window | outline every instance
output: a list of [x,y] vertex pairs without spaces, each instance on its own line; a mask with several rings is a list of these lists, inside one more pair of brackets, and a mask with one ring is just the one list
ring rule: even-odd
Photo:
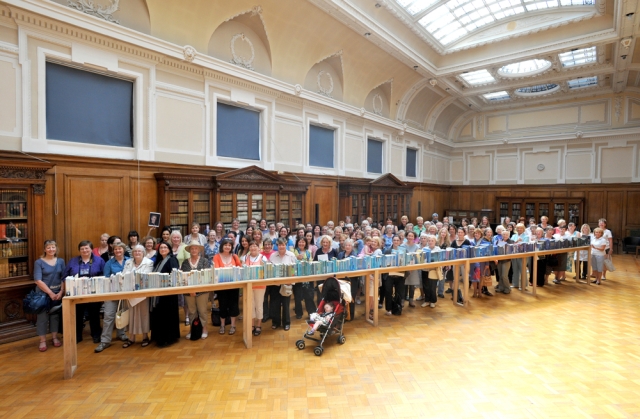
[[539,73],[549,69],[552,65],[550,61],[541,59],[532,59],[528,60],[519,62],[506,65],[499,69],[498,72],[501,75],[509,77],[510,76],[516,76],[531,75]]
[[407,148],[406,153],[406,177],[410,177],[414,178],[417,177],[417,150],[415,149]]
[[510,96],[508,92],[504,91],[500,91],[496,92],[484,94],[483,95],[483,96],[486,100],[491,101],[498,101],[510,99]]
[[520,96],[533,96],[550,94],[559,90],[559,85],[555,84],[543,84],[527,87],[519,88],[515,90],[515,93]]
[[334,168],[334,130],[312,125],[310,125],[309,138],[309,165],[312,166],[328,168]]
[[567,81],[567,85],[568,85],[570,89],[582,88],[583,87],[593,86],[598,84],[598,79],[597,75],[592,77],[579,77],[579,78]]
[[582,49],[576,49],[563,53],[559,54],[558,56],[563,67],[569,67],[582,65],[594,62],[596,61],[596,46]]
[[371,139],[368,139],[367,156],[367,172],[370,173],[382,174],[383,161],[383,142]]
[[251,110],[218,102],[217,107],[217,156],[254,160],[260,160],[260,112]]
[[495,82],[495,78],[485,69],[464,73],[459,76],[464,80],[464,81],[471,85],[477,85],[490,83]]
[[90,144],[123,147],[133,147],[133,82],[53,63],[46,62],[46,130],[48,139]]

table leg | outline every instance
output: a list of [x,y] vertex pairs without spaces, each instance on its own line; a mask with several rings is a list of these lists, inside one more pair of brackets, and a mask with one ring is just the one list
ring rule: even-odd
[[537,263],[538,259],[537,252],[534,252],[534,256],[532,258],[532,295],[536,296],[537,284]]
[[365,291],[364,289],[365,299],[365,321],[373,325],[374,324],[373,320],[370,320],[369,314],[373,308],[370,303],[369,293],[371,289],[370,286],[369,274],[364,275],[364,283]]
[[456,306],[457,304],[457,297],[458,293],[459,281],[460,265],[454,265],[452,266],[453,272],[453,277],[454,277],[452,289],[453,290],[452,297],[453,305]]
[[464,306],[468,308],[469,300],[469,295],[468,297],[469,289],[470,266],[470,262],[468,258],[465,262],[464,268],[463,279],[463,292]]
[[253,312],[253,288],[251,282],[247,282],[244,287],[243,294],[243,338],[246,348],[248,349],[252,348],[252,334]]
[[373,310],[374,316],[373,323],[374,327],[378,327],[379,315],[378,317],[379,312],[378,308],[379,294],[379,289],[378,285],[380,282],[380,274],[377,269],[374,274],[373,293]]
[[587,263],[586,274],[585,274],[587,279],[586,284],[589,285],[591,284],[591,277],[590,279],[591,271],[591,247],[590,245],[587,251],[588,252],[587,259]]
[[63,331],[64,329],[63,340],[64,344],[63,348],[64,364],[64,379],[71,379],[73,376],[77,367],[77,353],[76,330],[76,306],[73,301],[67,298],[63,298],[62,303]]
[[528,258],[526,256],[522,258],[521,267],[521,273],[520,284],[521,290],[524,292],[526,290],[528,281],[526,277],[527,269],[527,260]]

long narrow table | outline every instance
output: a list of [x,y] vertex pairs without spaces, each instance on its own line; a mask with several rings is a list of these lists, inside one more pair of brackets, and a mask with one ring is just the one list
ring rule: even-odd
[[[367,322],[377,328],[379,320],[377,307],[372,307],[369,296],[371,283],[368,279],[369,275],[373,275],[373,304],[377,306],[378,296],[378,287],[374,284],[379,284],[381,275],[394,271],[407,271],[433,269],[437,267],[452,266],[454,270],[454,288],[453,305],[457,305],[456,293],[459,286],[460,269],[463,269],[463,307],[468,305],[469,274],[471,263],[522,258],[523,262],[522,277],[523,291],[526,290],[526,258],[561,253],[566,253],[584,250],[589,252],[587,273],[590,267],[590,246],[496,256],[492,256],[469,259],[463,259],[393,267],[389,267],[300,277],[277,278],[182,287],[178,288],[163,288],[124,292],[86,295],[69,297],[65,296],[62,301],[64,336],[64,379],[72,378],[78,366],[77,358],[76,325],[76,304],[134,298],[208,292],[229,289],[243,289],[243,338],[246,348],[252,348],[253,285],[263,286],[322,281],[334,275],[338,279],[365,276],[365,313],[370,313],[373,309],[373,320],[370,320],[368,315],[364,316]],[[533,278],[535,279],[537,268],[534,262],[533,267]],[[534,279],[532,295],[536,295],[536,283]]]

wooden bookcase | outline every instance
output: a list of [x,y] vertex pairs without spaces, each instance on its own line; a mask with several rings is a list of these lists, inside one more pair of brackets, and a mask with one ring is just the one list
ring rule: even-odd
[[563,219],[568,223],[573,221],[579,231],[581,225],[585,222],[583,211],[584,201],[579,198],[554,198],[550,199],[499,197],[496,198],[496,218],[495,222],[499,223],[502,218],[508,216],[515,222],[520,216],[524,216],[528,224],[528,219],[533,217],[539,225],[541,216],[548,216],[550,225],[555,225],[559,219]]
[[0,161],[0,308],[0,344],[30,337],[36,335],[34,315],[25,315],[22,308],[22,301],[26,294],[36,287],[32,277],[32,272],[35,260],[43,253],[44,233],[44,210],[45,174],[53,165],[41,163]]
[[384,224],[386,219],[390,218],[397,224],[400,220],[401,216],[410,214],[413,187],[402,182],[390,174],[386,174],[370,182],[356,179],[340,183],[340,220],[347,215],[351,216],[353,222],[359,223],[367,217],[372,217],[374,223],[380,222]]
[[191,233],[191,223],[196,222],[200,223],[200,230],[203,235],[208,226],[212,225],[214,221],[213,214],[214,184],[212,176],[201,176],[159,173],[155,175],[158,185],[158,199],[161,215],[161,226],[167,225],[180,231],[183,236]]

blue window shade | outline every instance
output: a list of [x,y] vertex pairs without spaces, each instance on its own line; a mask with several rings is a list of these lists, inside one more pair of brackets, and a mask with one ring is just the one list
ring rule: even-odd
[[379,141],[368,139],[367,158],[367,173],[382,173],[382,151],[383,143]]
[[217,156],[226,157],[255,160],[260,160],[260,112],[250,110],[243,108],[229,105],[217,102]]
[[133,82],[110,77],[57,64],[46,62],[46,124],[47,138],[72,142],[124,147],[133,147]]
[[334,166],[334,130],[324,128],[312,125],[310,125],[309,142],[309,165],[318,167],[333,168]]
[[406,153],[406,177],[417,177],[416,171],[417,172],[416,166],[417,158],[417,150],[413,149],[407,148]]

